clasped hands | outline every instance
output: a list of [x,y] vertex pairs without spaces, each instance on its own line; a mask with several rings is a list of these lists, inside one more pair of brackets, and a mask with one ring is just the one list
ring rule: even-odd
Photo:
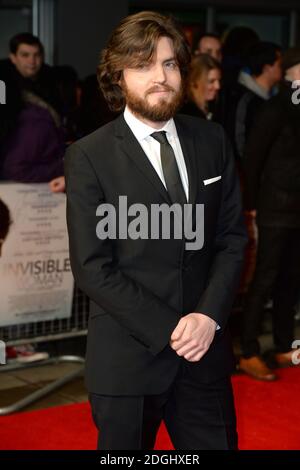
[[199,313],[190,313],[181,318],[171,335],[170,344],[171,348],[180,356],[182,356],[187,360],[191,362],[196,362],[200,360],[208,350],[213,340],[217,325],[215,321],[206,315]]

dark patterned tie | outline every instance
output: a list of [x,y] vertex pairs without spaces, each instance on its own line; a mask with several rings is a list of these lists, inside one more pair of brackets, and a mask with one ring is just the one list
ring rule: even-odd
[[177,203],[184,205],[187,201],[184,189],[182,183],[177,163],[173,149],[167,139],[165,131],[159,131],[151,134],[151,136],[160,143],[160,151],[162,167],[167,189],[172,203]]

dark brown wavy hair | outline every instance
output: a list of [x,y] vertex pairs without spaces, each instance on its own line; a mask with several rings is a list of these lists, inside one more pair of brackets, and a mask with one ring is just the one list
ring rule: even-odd
[[125,99],[121,88],[118,83],[122,77],[122,72],[124,68],[133,67],[145,62],[150,62],[155,52],[158,41],[160,37],[169,37],[173,42],[175,55],[183,80],[186,77],[190,61],[190,49],[186,39],[182,31],[173,18],[165,16],[155,12],[145,11],[126,17],[113,32],[109,40],[106,48],[102,51],[99,65],[97,71],[98,82],[111,110],[118,112],[125,108]]

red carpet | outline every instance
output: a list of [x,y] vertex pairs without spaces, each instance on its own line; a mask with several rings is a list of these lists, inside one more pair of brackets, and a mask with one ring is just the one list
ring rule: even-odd
[[[270,383],[259,382],[252,380],[245,376],[233,376],[233,382],[238,419],[239,445],[240,449],[278,450],[300,450],[300,435],[299,431],[300,415],[299,395],[300,387],[300,368],[290,368],[279,371],[281,381]],[[96,431],[92,422],[88,403],[69,405],[0,417],[0,450],[64,450],[71,449],[83,450],[96,449]],[[164,425],[162,425],[157,438],[156,449],[167,450],[173,448]]]

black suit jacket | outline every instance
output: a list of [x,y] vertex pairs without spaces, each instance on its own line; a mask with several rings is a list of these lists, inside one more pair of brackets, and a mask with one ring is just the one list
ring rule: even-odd
[[[129,205],[140,202],[150,209],[151,204],[170,203],[166,189],[122,116],[70,146],[65,157],[67,204],[67,217],[72,271],[77,284],[90,298],[90,312],[86,364],[86,384],[90,392],[113,395],[155,394],[162,393],[171,385],[181,361],[187,361],[191,373],[196,375],[200,381],[209,382],[232,372],[233,357],[226,325],[238,283],[246,240],[241,208],[239,186],[230,149],[221,126],[197,118],[179,115],[174,119],[186,163],[189,181],[189,202],[205,204],[205,238],[203,249],[196,251],[184,251],[185,240],[173,239],[130,239],[101,240],[96,237],[96,226],[99,221],[96,211],[98,205],[105,202],[118,207],[119,195],[127,195]],[[170,336],[182,316],[192,312],[201,312],[211,317],[220,325],[210,349],[199,362],[189,362],[176,354],[169,345]],[[215,177],[223,177],[212,184],[204,185],[203,180]]]

